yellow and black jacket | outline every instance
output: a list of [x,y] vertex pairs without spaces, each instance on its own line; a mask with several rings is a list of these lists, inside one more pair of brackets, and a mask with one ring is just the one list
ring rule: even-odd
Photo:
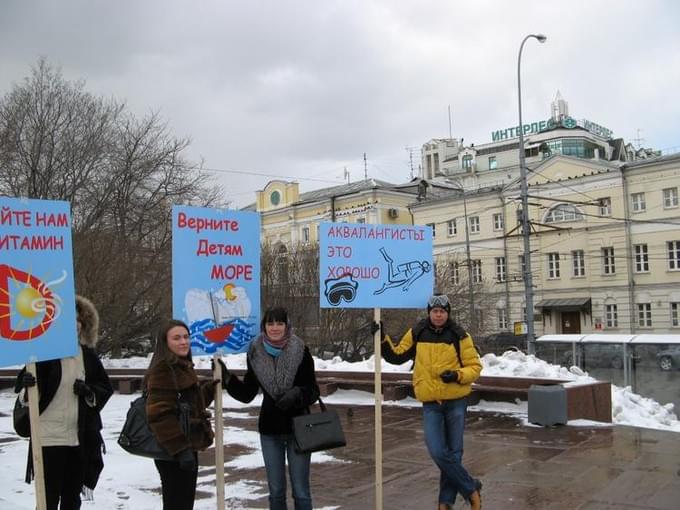
[[[427,317],[419,322],[415,327],[408,330],[396,346],[389,336],[385,335],[381,348],[383,359],[394,364],[400,364],[414,359],[413,384],[416,398],[423,402],[459,399],[469,395],[471,391],[471,384],[479,378],[482,368],[478,353],[469,334],[450,319],[442,328],[435,328]],[[456,371],[458,375],[458,383],[444,383],[439,375],[446,370]]]

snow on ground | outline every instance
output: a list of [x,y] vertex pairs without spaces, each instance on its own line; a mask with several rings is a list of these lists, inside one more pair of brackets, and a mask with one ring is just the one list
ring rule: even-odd
[[[612,406],[613,424],[625,425],[680,432],[680,423],[672,403],[662,404],[632,392],[630,387],[619,387],[612,384]],[[548,363],[532,355],[527,355],[518,351],[508,351],[501,355],[487,354],[482,357],[483,370],[482,375],[488,376],[525,377],[568,380],[576,383],[596,380],[576,367],[566,368]],[[320,371],[362,371],[375,372],[375,360],[373,356],[366,360],[352,363],[344,361],[338,357],[328,360],[315,359],[315,370]],[[517,416],[526,422],[527,412],[527,402],[515,404],[482,401],[470,409],[503,413]],[[105,365],[114,368],[147,368],[150,358],[131,358],[122,360],[105,360]],[[245,354],[224,357],[229,369],[246,369]],[[382,372],[408,372],[411,364],[393,365],[382,360],[381,367]],[[203,368],[210,368],[210,357],[195,358],[196,366]],[[584,420],[579,420],[569,425],[599,426],[601,423]],[[374,405],[373,394],[369,394],[362,401],[364,405]],[[418,405],[417,402],[407,399],[391,404],[400,405]]]
[[[84,502],[83,510],[150,510],[160,508],[159,479],[152,461],[130,455],[117,445],[116,440],[131,400],[137,396],[115,394],[103,411],[104,435],[107,449],[104,472],[95,493],[95,502]],[[0,488],[0,509],[5,510],[27,510],[35,507],[33,487],[23,482],[26,459],[27,440],[17,440],[12,428],[11,417],[15,396],[11,390],[0,391]],[[630,387],[623,388],[612,385],[613,424],[624,425],[680,432],[680,422],[674,412],[673,404],[664,405],[632,392]],[[488,354],[482,358],[483,375],[493,375],[561,379],[577,383],[594,380],[576,367],[569,369],[553,365],[521,352],[509,351],[500,356]],[[224,393],[224,407],[230,409],[226,414],[230,419],[224,435],[225,444],[242,445],[244,453],[226,461],[226,466],[235,469],[263,469],[257,433],[239,427],[238,420],[245,418],[244,409],[259,407],[261,396],[246,406],[234,400]],[[225,487],[226,509],[245,509],[242,502],[263,497],[267,492],[266,486],[260,482],[236,478],[228,481]],[[332,360],[315,359],[316,371],[375,371],[374,357],[354,364],[337,358]],[[527,425],[527,402],[510,403],[481,401],[473,410],[513,415]],[[374,405],[374,394],[358,391],[340,390],[324,399],[328,404]],[[198,489],[213,495],[197,501],[195,510],[206,510],[214,508],[214,474],[204,467],[199,474]],[[147,368],[150,358],[132,358],[118,360],[104,359],[105,366],[113,368]],[[224,358],[230,369],[245,368],[245,355],[233,355]],[[312,463],[341,462],[329,452],[320,452],[312,455]],[[381,362],[383,372],[408,372],[410,362],[399,366]],[[384,404],[417,407],[420,403],[411,398]],[[570,426],[610,426],[605,424],[582,420],[568,422]],[[210,358],[196,358],[195,363],[202,368],[210,368]]]

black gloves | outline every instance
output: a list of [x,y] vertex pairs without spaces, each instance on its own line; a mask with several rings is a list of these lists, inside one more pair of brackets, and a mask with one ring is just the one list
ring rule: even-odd
[[302,407],[302,392],[300,387],[294,386],[285,392],[275,403],[276,407],[284,411],[297,407]]
[[32,373],[26,372],[25,371],[19,382],[20,387],[21,389],[35,386],[36,384],[36,380]]
[[196,456],[191,449],[186,449],[177,454],[175,457],[176,460],[179,464],[180,469],[187,471],[195,471],[197,468],[197,463]]
[[445,383],[455,383],[459,381],[459,375],[457,371],[445,370],[447,371],[442,372],[440,375],[441,380]]
[[90,386],[86,384],[84,380],[80,379],[76,379],[73,386],[73,390],[76,395],[83,397],[87,399],[90,399],[94,397],[94,393],[90,387]]
[[376,332],[380,332],[380,337],[381,341],[385,341],[385,333],[382,321],[380,321],[380,323],[373,321],[371,325],[371,335],[374,336]]
[[[222,386],[226,390],[230,375],[230,374],[225,364],[221,358],[217,358],[219,364],[221,368]],[[214,372],[214,359],[211,359],[211,368]]]

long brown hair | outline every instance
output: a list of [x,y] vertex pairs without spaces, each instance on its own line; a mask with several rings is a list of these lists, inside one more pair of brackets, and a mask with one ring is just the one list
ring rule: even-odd
[[[144,378],[143,386],[146,387],[147,378],[150,370],[159,364],[165,362],[172,364],[176,363],[180,358],[169,349],[167,339],[168,332],[175,327],[183,327],[190,334],[190,329],[183,321],[171,319],[163,323],[157,334],[154,348],[154,352],[151,359],[147,373]],[[191,348],[184,359],[192,360]]]

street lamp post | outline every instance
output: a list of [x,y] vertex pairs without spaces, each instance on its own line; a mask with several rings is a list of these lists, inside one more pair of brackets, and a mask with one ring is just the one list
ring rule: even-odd
[[474,302],[473,279],[473,272],[471,258],[468,217],[467,208],[466,191],[460,181],[456,179],[454,181],[457,186],[455,189],[461,193],[463,200],[464,211],[465,233],[466,256],[468,271],[468,281],[469,303],[469,321],[471,326],[476,326],[476,322],[472,323],[475,319]]
[[530,224],[528,212],[528,197],[527,170],[525,164],[524,141],[522,114],[521,75],[521,61],[522,51],[525,43],[529,38],[534,38],[541,43],[545,42],[547,38],[544,34],[530,34],[525,37],[520,45],[518,57],[517,68],[518,99],[519,119],[519,155],[522,213],[521,215],[524,250],[524,273],[523,277],[525,289],[525,296],[526,316],[527,326],[526,330],[527,338],[527,350],[529,354],[534,354],[534,316],[533,293],[533,285],[531,267],[530,236]]

